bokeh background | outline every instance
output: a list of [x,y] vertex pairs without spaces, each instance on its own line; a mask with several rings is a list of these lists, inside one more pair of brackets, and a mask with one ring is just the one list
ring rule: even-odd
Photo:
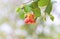
[[[25,3],[31,0],[0,0],[0,39],[24,39],[24,37],[22,36],[23,35],[27,37],[26,39],[33,39],[33,37],[32,36],[28,36],[27,32],[25,30],[20,30],[20,27],[24,24],[24,21],[19,18],[16,13],[16,8],[19,7],[22,3]],[[44,28],[44,32],[46,35],[52,35],[54,37],[54,39],[60,39],[60,0],[52,0],[52,1],[55,1],[55,3],[53,4],[53,9],[51,13],[53,14],[54,17],[54,21],[51,21],[49,17],[47,17],[47,20],[45,24],[46,24],[46,27]],[[43,28],[42,28],[42,25],[38,25],[37,30],[36,30],[36,33],[41,33]],[[50,31],[50,27],[51,27],[51,31]],[[37,39],[36,37],[35,39]],[[49,37],[52,38],[52,37]],[[52,27],[51,26],[52,26]],[[22,38],[21,37],[22,37]],[[44,37],[43,37],[44,38]]]

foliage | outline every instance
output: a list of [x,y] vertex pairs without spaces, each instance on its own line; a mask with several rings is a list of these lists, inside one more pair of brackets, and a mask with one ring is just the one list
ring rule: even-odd
[[[38,39],[40,39],[41,36],[43,39],[53,39],[53,37],[52,36],[48,36],[48,38],[47,38],[47,36],[44,35],[44,33],[43,34],[42,33],[38,35],[36,35],[36,32],[35,32],[39,24],[41,24],[42,26],[45,26],[46,17],[48,15],[52,21],[54,21],[54,17],[51,15],[52,8],[53,6],[52,6],[53,5],[52,3],[51,0],[33,0],[33,2],[31,2],[29,5],[28,3],[21,4],[23,5],[22,8],[20,7],[17,8],[17,10],[16,10],[19,15],[20,19],[23,19],[23,20],[26,19],[25,15],[28,16],[26,15],[27,13],[33,13],[34,15],[35,22],[38,18],[40,18],[39,20],[39,23],[36,22],[35,24],[30,23],[30,24],[25,24],[20,29],[22,29],[27,31],[29,35],[33,36],[34,32],[36,36],[38,36]],[[42,14],[42,12],[41,12],[42,10],[41,10],[41,7],[45,7],[45,10],[43,11],[44,13]],[[30,18],[28,18],[29,20]],[[41,23],[43,23],[43,25]],[[44,14],[44,15],[43,14]],[[30,15],[29,15],[30,16]],[[41,17],[41,18],[40,17]],[[32,18],[33,19],[33,18]],[[44,27],[43,28],[44,28]]]

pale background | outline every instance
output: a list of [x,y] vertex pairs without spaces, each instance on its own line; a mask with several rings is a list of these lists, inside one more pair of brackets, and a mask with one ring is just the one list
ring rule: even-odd
[[[16,8],[21,5],[21,4],[29,1],[30,0],[0,0],[0,39],[18,39],[16,36],[21,34],[26,35],[27,35],[26,31],[23,31],[19,29],[20,26],[24,24],[23,20],[20,20],[16,15]],[[60,33],[60,26],[59,28],[60,24],[60,0],[51,0],[53,1],[57,1],[53,6],[53,11],[51,12],[55,18],[53,23],[48,17],[46,24],[47,26],[52,25],[54,25],[57,32],[55,33]],[[46,27],[45,29],[45,33],[49,33],[49,31],[50,33],[49,28]],[[40,32],[41,32],[42,28],[42,27],[39,28],[38,26],[37,31]]]

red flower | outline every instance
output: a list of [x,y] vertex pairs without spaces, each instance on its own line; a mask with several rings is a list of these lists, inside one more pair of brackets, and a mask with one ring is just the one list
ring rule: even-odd
[[29,13],[28,15],[27,13],[25,20],[24,20],[26,24],[31,24],[35,23],[34,14]]

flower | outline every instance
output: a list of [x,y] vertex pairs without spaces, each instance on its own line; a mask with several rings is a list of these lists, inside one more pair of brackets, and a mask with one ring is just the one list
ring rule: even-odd
[[31,24],[35,23],[34,14],[30,13],[29,13],[27,14],[26,15],[25,20],[24,20],[26,24]]

